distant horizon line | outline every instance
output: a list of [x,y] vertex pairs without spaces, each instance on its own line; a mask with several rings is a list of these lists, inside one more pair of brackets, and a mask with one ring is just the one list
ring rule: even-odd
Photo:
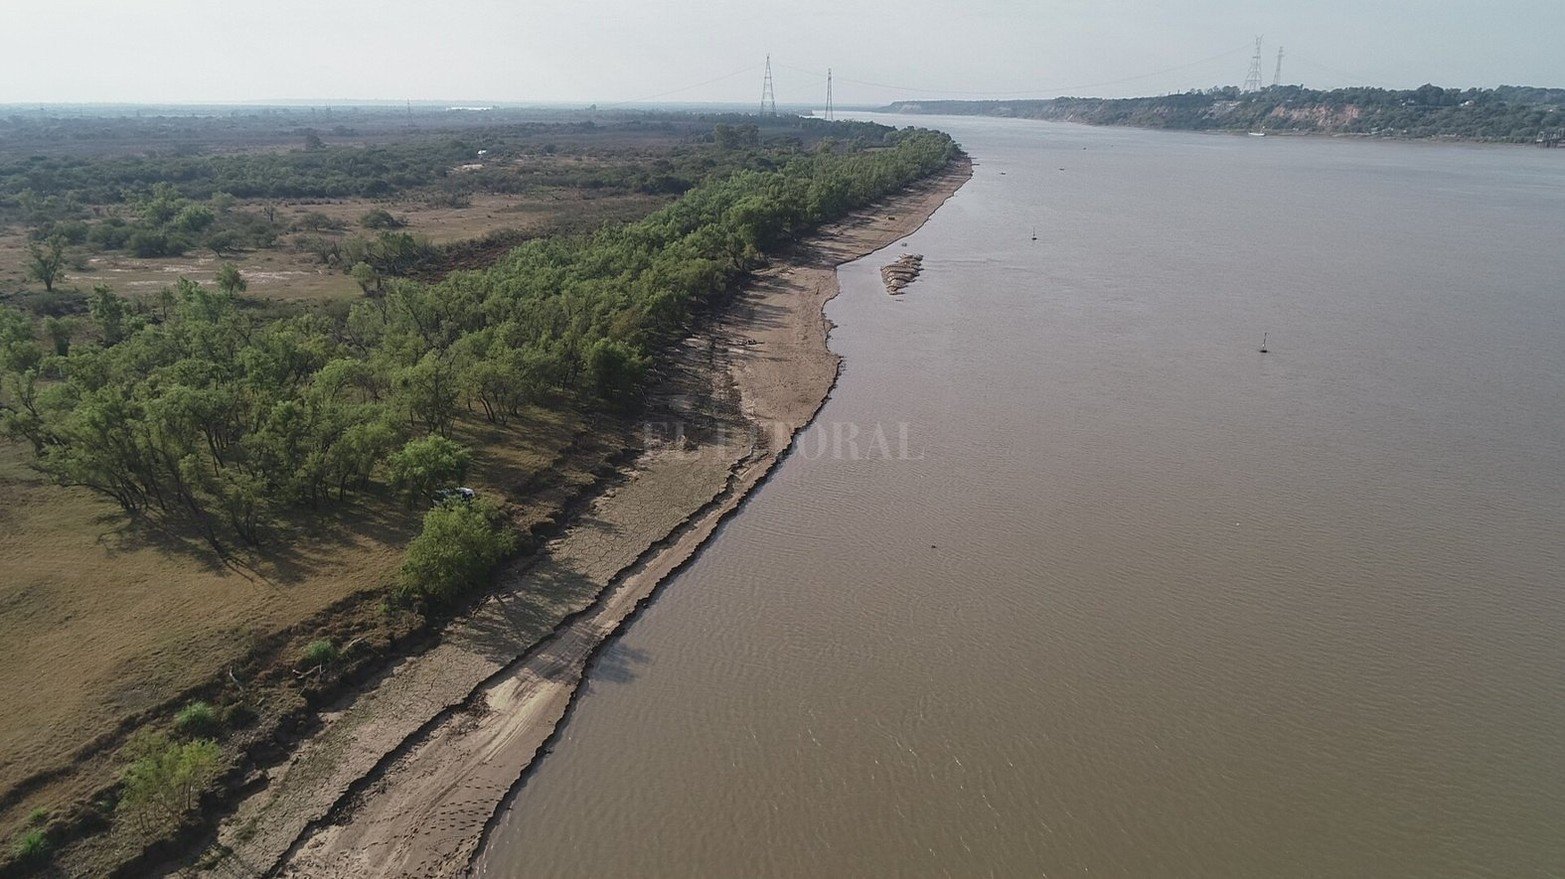
[[[88,101],[0,101],[0,108],[101,107],[153,108],[164,107],[244,107],[267,108],[327,107],[380,107],[397,108],[409,105],[416,108],[434,108],[480,112],[495,109],[538,108],[584,109],[597,108],[695,106],[729,107],[756,106],[756,101],[616,101],[566,100],[504,100],[494,101],[470,99],[306,98],[283,99],[207,100],[134,101],[122,100]],[[777,106],[794,108],[824,105],[824,101],[779,101]],[[892,101],[857,104],[840,104],[844,108],[868,108]]]
[[[754,100],[623,101],[581,99],[515,99],[493,100],[469,98],[267,98],[227,100],[71,100],[57,101],[23,100],[0,101],[0,108],[46,109],[51,107],[72,108],[244,107],[249,108],[352,107],[414,107],[478,111],[521,108],[606,109],[637,107],[732,107],[756,106]],[[1046,97],[900,97],[871,102],[838,103],[838,109],[869,110],[888,105],[923,101],[1000,103],[1074,98],[1117,100],[1167,96],[1234,86],[1215,85],[1206,88],[1116,97],[1079,94],[1062,94]],[[1364,84],[1323,88],[1294,83],[1283,85],[1327,92],[1359,88],[1371,88],[1389,91],[1410,91],[1433,82],[1411,86],[1391,87]],[[1558,90],[1565,86],[1543,86],[1502,83],[1494,86],[1439,86],[1448,90],[1523,88]],[[796,101],[778,101],[778,106],[794,109],[822,107],[825,101]]]

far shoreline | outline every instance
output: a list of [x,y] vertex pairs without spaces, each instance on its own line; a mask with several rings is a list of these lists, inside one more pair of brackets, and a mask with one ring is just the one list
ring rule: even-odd
[[865,111],[884,116],[1006,120],[1078,126],[1096,129],[1123,129],[1162,133],[1244,137],[1257,133],[1270,137],[1443,146],[1471,146],[1512,149],[1555,150],[1565,153],[1565,149],[1545,146],[1539,142],[1477,138],[1458,135],[1436,135],[1417,137],[1357,132],[1329,131],[1312,131],[1288,129],[1193,128],[1148,126],[1126,123],[1103,123],[1070,118],[1061,119],[1012,114],[958,113],[888,109],[883,107]]

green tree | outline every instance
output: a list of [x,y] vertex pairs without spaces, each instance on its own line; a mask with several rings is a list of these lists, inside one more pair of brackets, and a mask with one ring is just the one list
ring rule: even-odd
[[212,210],[202,205],[196,204],[190,204],[183,208],[173,221],[174,227],[179,231],[195,235],[202,233],[215,222],[216,217]]
[[29,241],[28,250],[29,255],[28,276],[43,283],[46,291],[52,292],[55,284],[64,277],[64,270],[66,263],[65,251],[66,241],[61,235],[50,236],[45,242]]
[[34,323],[27,315],[16,309],[0,306],[0,371],[20,374],[34,368],[42,358],[42,352],[37,344]]
[[600,339],[590,348],[587,359],[587,368],[589,380],[594,391],[603,399],[623,405],[632,401],[642,379],[645,369],[645,359],[630,346],[612,339]]
[[401,277],[409,275],[417,266],[435,256],[435,247],[426,237],[406,232],[381,231],[374,241],[368,243],[363,259],[381,274]]
[[209,739],[197,739],[182,743],[173,742],[161,734],[140,735],[128,748],[133,760],[122,776],[122,792],[118,808],[142,827],[154,827],[177,823],[194,808],[200,795],[215,781],[221,769],[221,754],[217,745]]
[[375,466],[385,459],[398,440],[398,432],[385,420],[357,420],[344,430],[327,451],[324,462],[327,480],[336,485],[339,499],[344,498],[349,487],[362,487],[368,485]]
[[463,382],[470,398],[478,400],[488,421],[502,424],[506,423],[507,417],[517,411],[527,395],[528,383],[522,368],[520,353],[506,346],[495,346],[474,360],[463,372]]
[[75,319],[67,318],[47,317],[43,322],[44,331],[51,341],[56,355],[63,357],[68,355],[76,323]]
[[363,292],[367,294],[373,291],[380,291],[382,287],[382,279],[378,272],[366,262],[360,261],[353,266],[350,272],[351,277],[357,282]]
[[166,182],[160,182],[154,186],[151,195],[143,200],[139,206],[142,218],[151,227],[161,227],[170,223],[183,208],[186,202],[179,194],[177,188]]
[[404,495],[410,505],[420,500],[431,500],[437,491],[462,480],[467,473],[471,463],[471,453],[467,448],[443,436],[433,435],[410,441],[387,459],[388,473],[391,484]]
[[[100,287],[89,299],[92,318],[73,334],[0,307],[0,430],[31,445],[38,467],[61,484],[86,487],[112,498],[129,514],[187,517],[217,546],[217,528],[254,544],[274,516],[344,498],[346,491],[364,486],[382,465],[411,504],[465,477],[470,455],[443,437],[466,405],[499,422],[530,404],[597,410],[636,403],[652,359],[681,337],[692,315],[707,309],[773,248],[815,225],[862,206],[946,165],[956,148],[943,134],[865,125],[836,153],[773,144],[757,152],[738,148],[699,185],[640,222],[607,225],[589,236],[550,236],[517,246],[489,270],[453,272],[436,284],[388,280],[385,295],[354,302],[344,309],[240,309],[230,284],[205,287],[183,279],[155,300],[127,301]],[[343,247],[348,266],[369,254],[414,271],[439,250],[399,233]],[[172,225],[190,206],[173,186],[158,185],[134,228],[188,245]],[[360,152],[336,148],[307,159],[341,174],[350,190],[358,185]],[[244,188],[271,184],[264,165],[244,165],[260,183],[225,177],[220,188],[276,197],[280,191]],[[191,172],[228,160],[203,156],[200,163],[153,167],[191,192]],[[222,228],[264,226],[228,211]],[[41,199],[30,199],[31,209],[70,216]],[[383,154],[373,164],[380,179],[391,175]],[[109,218],[92,229],[132,227]],[[704,175],[715,149],[696,161]],[[104,344],[71,344],[77,334]],[[433,435],[403,445],[412,432]],[[384,271],[367,262],[377,282]],[[638,185],[633,177],[610,185]]]
[[412,422],[420,424],[429,431],[443,435],[447,433],[458,410],[460,387],[459,378],[449,358],[432,350],[412,366],[405,369],[398,375],[395,387],[397,401]]
[[91,316],[97,322],[105,344],[113,345],[125,338],[126,330],[127,304],[125,300],[113,293],[110,288],[104,285],[97,285],[94,289],[89,305]]
[[498,562],[515,547],[515,534],[501,513],[485,499],[469,504],[444,504],[431,509],[424,517],[422,532],[410,543],[400,574],[399,591],[407,597],[421,597],[444,603],[452,601],[471,589],[483,584]]
[[213,254],[219,258],[225,257],[239,249],[241,239],[237,232],[227,229],[211,232],[206,238],[205,242],[206,246]]
[[247,288],[247,282],[236,266],[231,263],[224,263],[216,273],[216,283],[222,292],[230,296],[236,296],[244,292]]

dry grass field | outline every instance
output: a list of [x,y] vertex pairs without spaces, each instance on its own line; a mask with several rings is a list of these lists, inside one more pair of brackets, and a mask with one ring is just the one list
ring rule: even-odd
[[[423,514],[384,492],[371,493],[327,514],[299,519],[257,551],[221,559],[193,534],[181,534],[152,521],[129,519],[111,502],[83,489],[64,489],[44,481],[26,465],[27,449],[0,441],[0,663],[0,793],[30,777],[69,766],[83,744],[117,731],[122,721],[155,708],[241,663],[256,643],[313,617],[351,595],[382,590],[392,579]],[[471,484],[484,496],[505,497],[557,472],[583,425],[573,416],[538,410],[504,428],[473,418],[459,423],[455,438],[476,450]],[[9,838],[33,810],[61,808],[106,781],[90,774],[70,775],[0,809],[0,838]],[[525,524],[552,513],[523,502],[513,512]]]
[[[561,187],[519,195],[478,194],[462,207],[440,206],[418,199],[396,200],[345,199],[278,204],[279,219],[297,219],[316,212],[330,218],[338,228],[313,233],[336,239],[374,235],[358,224],[369,210],[385,209],[408,224],[401,230],[426,237],[435,244],[449,244],[503,232],[538,235],[561,229],[591,228],[604,222],[637,219],[669,202],[670,197],[641,194],[599,194]],[[237,253],[221,260],[208,251],[193,251],[182,257],[142,259],[118,250],[86,256],[84,270],[70,269],[56,288],[90,290],[101,283],[126,296],[155,293],[182,277],[209,285],[222,263],[234,263],[246,278],[251,296],[285,301],[342,299],[360,296],[359,286],[338,266],[325,266],[312,254],[292,246],[295,235],[284,237],[277,247]],[[0,289],[40,286],[27,280],[28,230],[19,224],[0,228]],[[256,210],[258,205],[241,202],[238,210]]]

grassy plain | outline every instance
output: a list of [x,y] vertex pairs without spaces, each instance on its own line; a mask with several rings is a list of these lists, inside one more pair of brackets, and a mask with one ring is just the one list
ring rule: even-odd
[[[276,205],[280,220],[299,222],[308,214],[321,214],[331,219],[335,227],[309,234],[342,240],[354,235],[373,235],[358,224],[370,210],[385,209],[408,224],[400,230],[427,237],[434,244],[445,245],[507,233],[510,241],[565,230],[589,229],[606,222],[638,219],[668,202],[673,197],[634,193],[598,193],[558,186],[517,195],[477,194],[464,206],[439,205],[417,198],[371,200],[360,198],[282,202]],[[220,265],[234,263],[246,278],[251,296],[285,301],[342,299],[360,296],[359,286],[339,266],[322,264],[316,256],[296,247],[297,235],[284,238],[277,247],[237,252],[220,259],[208,251],[193,251],[181,257],[137,258],[122,250],[86,255],[83,269],[70,268],[57,288],[87,290],[104,283],[123,295],[152,294],[184,277],[202,284],[211,284]],[[29,229],[19,223],[0,228],[0,290],[39,287],[27,278]],[[237,210],[258,210],[261,203],[239,202]]]

